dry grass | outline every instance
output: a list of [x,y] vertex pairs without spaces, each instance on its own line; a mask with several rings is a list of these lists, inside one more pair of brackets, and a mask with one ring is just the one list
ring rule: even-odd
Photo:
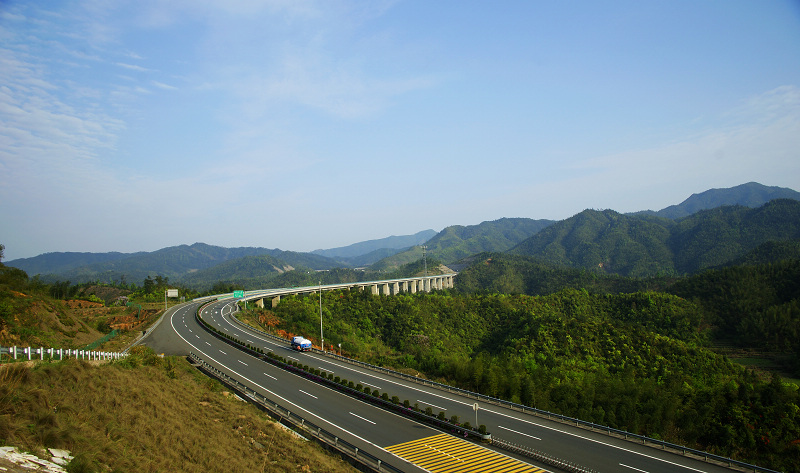
[[0,444],[14,445],[35,453],[45,447],[65,448],[76,456],[69,471],[160,472],[224,472],[234,471],[275,472],[300,471],[352,472],[356,471],[346,463],[329,455],[316,445],[297,439],[286,432],[256,408],[224,393],[218,383],[205,377],[180,358],[158,358],[149,349],[137,348],[137,353],[124,361],[93,366],[85,362],[75,361],[37,363],[33,367],[17,364],[0,366]]

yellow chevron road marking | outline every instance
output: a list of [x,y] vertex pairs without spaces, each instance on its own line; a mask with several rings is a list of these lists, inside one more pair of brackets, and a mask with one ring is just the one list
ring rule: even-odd
[[447,434],[438,435],[387,447],[386,450],[408,461],[433,473],[457,473],[461,472],[502,473],[534,473],[546,471]]

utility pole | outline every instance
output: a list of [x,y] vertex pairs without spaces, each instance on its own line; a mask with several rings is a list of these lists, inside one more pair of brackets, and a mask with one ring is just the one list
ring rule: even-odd
[[321,348],[324,353],[324,341],[323,332],[322,309],[322,300],[321,283],[321,279],[319,282],[319,302],[320,324],[320,330]]
[[428,246],[424,245],[422,247],[423,252],[424,270],[424,275],[427,279],[427,270],[426,253],[427,247]]

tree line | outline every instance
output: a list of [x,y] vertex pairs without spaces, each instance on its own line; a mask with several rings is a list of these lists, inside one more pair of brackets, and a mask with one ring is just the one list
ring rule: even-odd
[[[463,294],[452,291],[384,297],[356,290],[324,293],[322,313],[327,342],[362,360],[405,371],[419,372],[444,382],[492,396],[774,468],[794,472],[800,463],[800,393],[776,377],[767,381],[707,348],[711,330],[703,318],[704,311],[697,302],[671,294],[648,291],[620,294],[600,294],[581,289],[565,289],[549,295]],[[319,296],[286,296],[269,315],[282,321],[281,328],[316,340],[319,329]]]

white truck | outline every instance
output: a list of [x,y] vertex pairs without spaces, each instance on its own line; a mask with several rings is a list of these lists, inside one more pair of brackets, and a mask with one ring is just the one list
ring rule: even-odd
[[312,345],[311,341],[301,336],[296,336],[291,339],[291,347],[299,351],[308,351],[311,349]]

